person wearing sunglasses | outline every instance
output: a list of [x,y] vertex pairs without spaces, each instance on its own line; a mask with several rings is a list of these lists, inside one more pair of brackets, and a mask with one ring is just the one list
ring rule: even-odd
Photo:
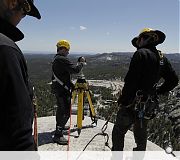
[[[158,50],[156,48],[157,45],[163,43],[166,37],[162,31],[156,30],[149,28],[145,28],[140,32],[139,36],[135,37],[132,41],[133,46],[137,48],[137,50],[134,54],[131,60],[130,64],[129,69],[125,78],[125,83],[123,88],[122,93],[118,100],[119,108],[120,108],[117,114],[116,121],[112,133],[112,151],[123,151],[124,147],[124,139],[125,135],[128,130],[133,124],[133,129],[135,141],[137,145],[133,150],[136,151],[146,151],[147,135],[147,127],[148,121],[156,116],[155,112],[158,107],[157,96],[159,94],[163,94],[171,90],[178,85],[178,77],[167,58]],[[161,78],[165,80],[159,87],[155,87]],[[148,97],[154,97],[153,101],[149,101]]]
[[35,17],[39,19],[42,18],[38,10],[35,6],[32,0],[0,0],[0,111],[0,151],[17,151],[36,150],[32,134],[33,109],[32,106],[32,89],[30,86],[26,62],[22,52],[15,42],[22,40],[24,37],[23,33],[16,27],[23,18],[27,15]]

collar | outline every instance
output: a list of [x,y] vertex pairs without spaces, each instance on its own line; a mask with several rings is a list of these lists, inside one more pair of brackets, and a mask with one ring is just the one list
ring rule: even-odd
[[22,40],[24,38],[24,34],[16,27],[6,21],[1,18],[0,19],[0,33],[4,34],[5,35],[14,41],[14,42]]
[[156,46],[152,45],[147,45],[145,46],[137,48],[139,49],[143,48],[150,49],[152,51],[157,51]]

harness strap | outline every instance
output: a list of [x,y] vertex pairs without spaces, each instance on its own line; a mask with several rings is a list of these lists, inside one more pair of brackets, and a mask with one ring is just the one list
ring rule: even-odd
[[53,71],[53,75],[55,79],[54,78],[53,82],[57,82],[62,86],[68,91],[70,91],[70,88],[66,85],[64,84],[66,83],[64,83],[59,79],[58,78],[54,73]]

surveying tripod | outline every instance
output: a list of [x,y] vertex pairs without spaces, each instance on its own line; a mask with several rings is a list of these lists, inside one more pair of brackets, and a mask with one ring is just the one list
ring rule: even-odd
[[89,87],[88,83],[87,83],[83,74],[81,74],[78,78],[76,84],[75,82],[75,87],[72,93],[72,104],[74,104],[76,96],[78,96],[77,114],[77,127],[78,135],[80,135],[82,127],[82,122],[83,118],[84,114],[83,116],[84,104],[85,96],[87,96],[88,101],[89,105],[90,113],[92,121],[92,125],[93,124],[95,123],[97,126],[97,120],[94,108],[92,102],[90,94]]

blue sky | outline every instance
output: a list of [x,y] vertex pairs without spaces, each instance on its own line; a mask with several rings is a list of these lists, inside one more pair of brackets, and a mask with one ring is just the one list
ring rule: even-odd
[[25,35],[25,39],[17,43],[21,49],[27,51],[56,52],[56,42],[61,39],[68,39],[71,43],[71,52],[92,52],[96,53],[111,52],[135,51],[135,48],[131,44],[132,38],[138,35],[141,29],[148,27],[161,30],[165,33],[167,37],[164,43],[158,46],[158,49],[168,53],[179,52],[179,0],[35,0],[35,3],[42,15],[41,21],[31,17],[25,17],[18,26]]

